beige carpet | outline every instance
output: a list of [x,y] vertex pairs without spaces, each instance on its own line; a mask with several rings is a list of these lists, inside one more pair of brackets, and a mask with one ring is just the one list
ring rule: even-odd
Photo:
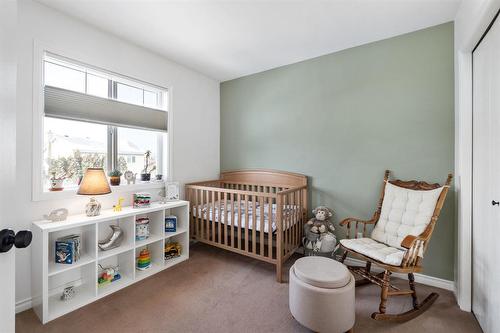
[[[16,332],[101,332],[105,333],[116,332],[238,332],[309,332],[294,320],[288,310],[288,283],[279,284],[275,280],[274,266],[239,255],[200,244],[191,246],[191,258],[187,261],[60,318],[45,325],[41,324],[32,309],[16,315]],[[421,296],[432,291],[438,291],[441,295],[432,308],[416,319],[402,324],[393,324],[373,321],[369,315],[378,307],[379,289],[375,286],[364,286],[357,289],[356,296],[356,319],[355,332],[437,332],[441,333],[450,332],[482,332],[472,314],[460,311],[451,292],[418,285]],[[391,299],[397,302],[389,304],[388,311],[399,311],[411,307],[411,298],[401,297]],[[403,284],[402,280],[395,283]],[[289,267],[293,260],[289,260]]]

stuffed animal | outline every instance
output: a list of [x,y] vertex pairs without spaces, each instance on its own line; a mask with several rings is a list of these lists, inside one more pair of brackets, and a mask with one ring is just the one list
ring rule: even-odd
[[333,224],[329,219],[333,216],[333,211],[327,207],[323,206],[318,206],[312,211],[315,217],[309,220],[304,226],[304,232],[305,236],[303,242],[305,249],[310,251],[317,252],[326,253],[330,252],[331,253],[335,250],[336,238],[334,234],[335,228]]

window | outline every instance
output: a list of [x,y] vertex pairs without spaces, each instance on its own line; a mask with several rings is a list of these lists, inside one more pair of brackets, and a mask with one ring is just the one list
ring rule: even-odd
[[106,168],[107,162],[106,154],[107,150],[107,126],[104,125],[68,120],[46,117],[44,124],[44,145],[43,149],[44,157],[43,174],[44,188],[49,188],[49,180],[53,177],[58,179],[63,178],[65,182],[65,187],[76,187],[81,179],[86,168],[91,167],[101,167]]
[[92,68],[55,56],[47,54],[44,59],[44,85],[60,88],[106,98],[117,100],[122,102],[145,106],[152,108],[163,109],[167,103],[163,103],[167,91],[149,85],[110,73]]
[[105,98],[108,97],[109,93],[109,80],[103,77],[98,76],[96,75],[88,74],[87,77],[86,86],[86,90],[87,94],[93,95]]
[[[159,174],[167,174],[164,152],[168,136],[166,132],[166,115],[166,110],[167,91],[136,81],[61,58],[47,54],[44,59],[44,87],[45,105],[42,178],[44,191],[49,189],[52,178],[64,178],[64,189],[76,188],[87,167],[103,167],[106,172],[117,169],[123,172],[129,170],[137,174],[137,180],[141,179],[140,175],[145,168],[145,153],[149,152],[150,160],[146,170],[152,175],[151,181]],[[108,112],[117,114],[113,120],[105,121],[109,118],[98,116]],[[144,122],[144,118],[159,119],[162,126],[153,125],[151,120]],[[75,104],[80,104],[80,113],[73,111]],[[120,114],[126,114],[124,121],[120,123]],[[61,102],[60,97],[75,99]],[[50,95],[54,86],[57,95]],[[131,108],[125,105],[138,105]],[[88,100],[80,96],[89,96]]]
[[118,163],[120,171],[129,170],[140,175],[143,171],[145,167],[145,152],[147,151],[151,152],[150,157],[150,162],[147,170],[154,174],[162,174],[162,157],[163,145],[166,140],[163,133],[145,130],[126,128],[117,128],[118,144]]
[[86,79],[85,76],[85,72],[69,67],[46,60],[44,64],[45,81],[45,85],[53,86],[79,92],[85,92],[86,87],[85,84]]

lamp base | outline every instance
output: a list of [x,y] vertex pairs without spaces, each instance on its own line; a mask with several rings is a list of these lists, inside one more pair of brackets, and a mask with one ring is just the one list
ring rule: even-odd
[[96,216],[100,215],[101,205],[94,197],[91,197],[89,203],[87,203],[86,208],[86,215],[89,217]]

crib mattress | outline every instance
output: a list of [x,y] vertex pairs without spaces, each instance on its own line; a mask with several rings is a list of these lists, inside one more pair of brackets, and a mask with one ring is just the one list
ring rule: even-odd
[[[219,201],[216,201],[214,205],[210,204],[199,205],[197,215],[196,212],[196,207],[193,207],[193,214],[201,218],[237,227],[241,225],[242,230],[246,227],[246,221],[245,214],[246,208],[244,202],[240,202],[240,206],[238,208],[238,201],[234,202],[232,206],[229,200],[225,206],[224,201],[220,201],[220,213],[219,210]],[[248,201],[248,229],[253,230],[255,224],[255,230],[261,232],[261,207],[259,202],[256,203],[256,212],[253,211],[253,203]],[[270,222],[269,215],[269,204],[264,202],[264,232],[269,233],[270,229],[273,234],[276,230],[276,204],[272,204],[271,211],[272,214]],[[283,211],[284,214],[289,214],[296,210],[298,206],[288,206]],[[226,219],[226,210],[227,212],[227,222]]]

